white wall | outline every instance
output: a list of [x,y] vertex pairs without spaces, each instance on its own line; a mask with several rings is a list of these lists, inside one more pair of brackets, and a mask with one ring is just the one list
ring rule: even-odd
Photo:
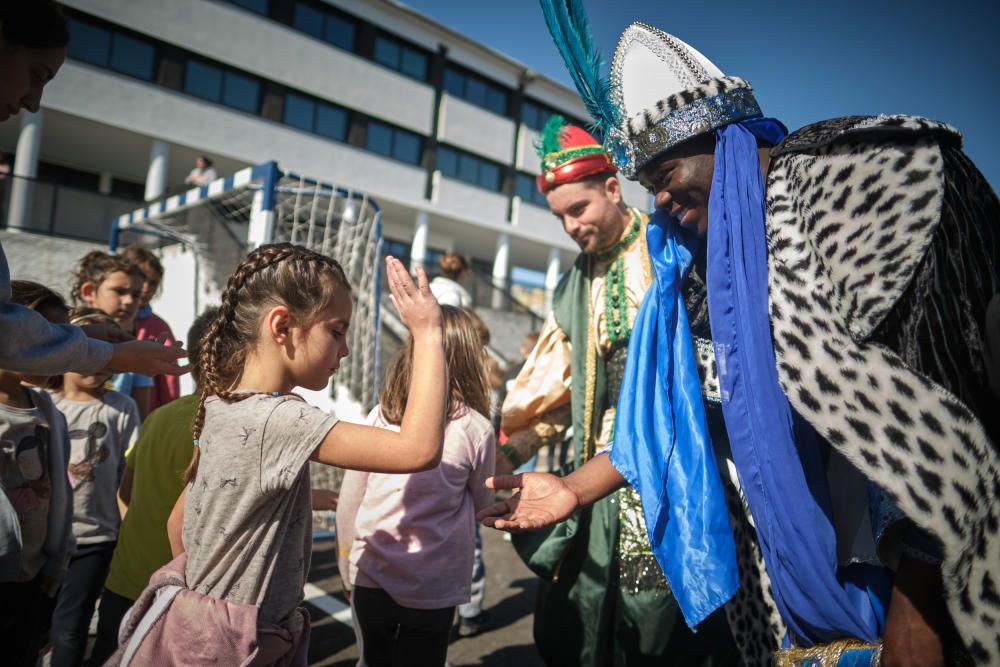
[[517,152],[515,165],[518,170],[535,175],[540,174],[540,159],[537,154],[534,147],[535,143],[540,140],[540,133],[526,126],[522,126],[518,142]]
[[439,128],[439,139],[504,164],[509,164],[512,159],[515,125],[509,118],[484,110],[461,99],[444,93],[441,103],[441,122]]
[[[164,279],[161,292],[151,303],[155,313],[169,323],[176,338],[187,345],[187,332],[197,315],[209,305],[217,305],[199,297],[198,291],[195,281],[197,274],[194,254],[185,250],[180,244],[166,247],[160,257],[164,268]],[[181,394],[193,393],[194,383],[189,374],[181,378]]]
[[478,187],[469,185],[453,179],[441,177],[438,192],[437,208],[444,212],[450,213],[465,218],[473,218],[496,228],[506,226],[507,199],[504,195],[493,193]]

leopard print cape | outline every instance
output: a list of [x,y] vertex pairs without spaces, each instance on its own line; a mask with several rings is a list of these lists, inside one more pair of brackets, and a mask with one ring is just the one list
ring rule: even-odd
[[[977,664],[1000,664],[1000,538],[1000,471],[996,448],[979,417],[948,388],[908,363],[874,335],[914,281],[942,225],[953,224],[953,217],[941,216],[946,187],[944,162],[960,148],[960,135],[947,125],[914,116],[844,118],[814,125],[794,133],[772,151],[766,191],[770,313],[779,381],[792,406],[867,477],[881,486],[916,525],[940,541],[943,551],[942,571],[948,608],[966,647]],[[995,273],[971,276],[996,292]]]

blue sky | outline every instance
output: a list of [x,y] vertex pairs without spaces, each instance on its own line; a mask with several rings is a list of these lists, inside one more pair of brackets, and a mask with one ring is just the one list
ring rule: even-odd
[[[950,3],[921,0],[841,0],[837,2],[770,0],[766,2],[720,0],[686,3],[668,0],[584,0],[594,38],[609,62],[619,33],[632,21],[642,21],[670,32],[703,52],[727,74],[740,76],[750,81],[765,113],[780,118],[791,129],[822,119],[851,114],[910,113],[943,120],[957,127],[965,136],[965,149],[996,190],[1000,184],[1000,134],[996,120],[1000,107],[1000,3],[995,0],[954,0]],[[536,0],[404,0],[412,8],[567,85],[572,85],[547,31]]]

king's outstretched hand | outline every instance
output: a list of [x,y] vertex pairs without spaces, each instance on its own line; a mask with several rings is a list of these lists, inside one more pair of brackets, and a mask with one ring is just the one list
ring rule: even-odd
[[500,475],[486,479],[486,486],[498,490],[506,489],[517,490],[511,497],[484,509],[477,514],[477,519],[487,526],[511,532],[537,530],[565,520],[581,507],[579,498],[563,479],[554,475],[542,473],[525,473],[517,475]]

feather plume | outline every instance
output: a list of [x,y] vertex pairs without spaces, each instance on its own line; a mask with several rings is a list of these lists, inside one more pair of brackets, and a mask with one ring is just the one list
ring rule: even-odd
[[601,74],[603,59],[599,51],[594,47],[582,0],[540,0],[541,7],[547,26],[586,107],[593,120],[590,130],[602,142],[610,129],[618,127],[620,118],[618,108],[611,102],[608,82]]
[[561,145],[560,140],[565,130],[567,124],[564,118],[558,114],[550,117],[543,129],[539,140],[534,143],[534,147],[539,158],[543,158],[549,154],[561,151]]

